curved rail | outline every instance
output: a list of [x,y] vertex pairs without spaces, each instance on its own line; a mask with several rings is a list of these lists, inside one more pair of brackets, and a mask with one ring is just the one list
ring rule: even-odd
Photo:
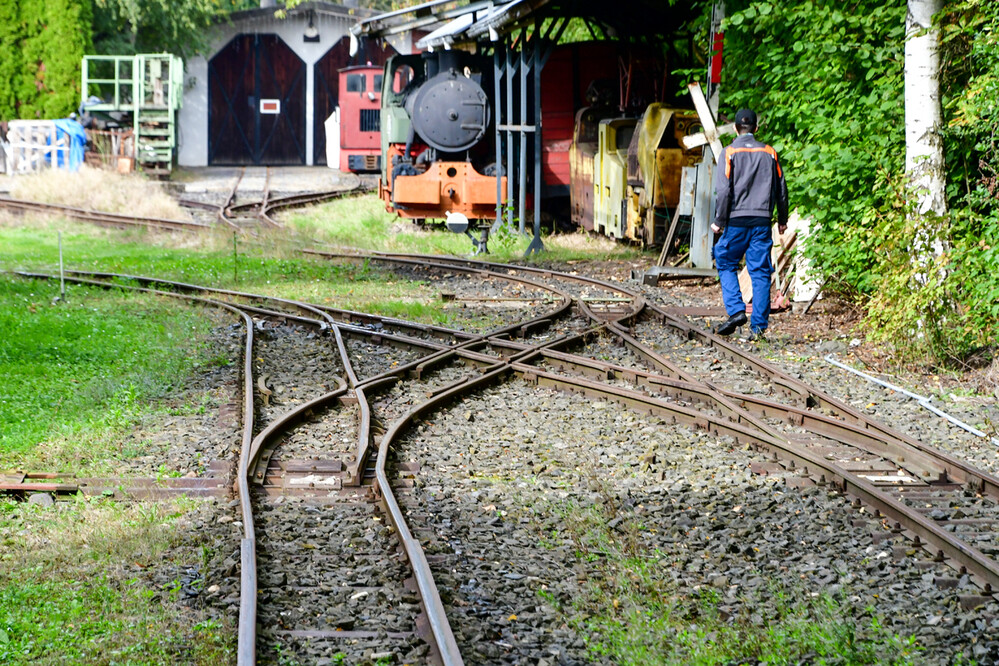
[[[752,407],[762,414],[777,414],[814,427],[818,433],[833,437],[846,434],[844,440],[868,446],[872,452],[912,464],[916,461],[926,472],[938,471],[940,483],[950,480],[969,485],[977,491],[999,499],[999,479],[955,458],[904,435],[856,410],[835,398],[788,375],[774,366],[707,330],[685,321],[668,309],[645,303],[637,292],[623,286],[595,279],[527,266],[509,266],[465,259],[433,257],[433,262],[453,268],[460,266],[488,271],[487,266],[595,285],[633,297],[636,308],[608,324],[608,330],[644,359],[670,375],[700,384],[731,408],[737,400],[741,419],[754,419],[745,407]],[[936,559],[949,559],[955,568],[971,574],[988,593],[999,588],[999,562],[934,523],[916,510],[884,492],[867,480],[828,462],[770,429],[757,427],[760,437],[756,443],[789,459],[791,464],[818,471],[827,483],[834,483],[897,523],[898,529],[907,531],[918,546],[937,548]],[[634,339],[624,325],[647,312],[688,338],[695,337],[765,377],[784,394],[806,407],[823,407],[847,421],[858,424],[856,429],[836,425],[833,420],[818,419],[806,409],[789,409],[786,405],[735,394],[725,394],[712,385],[702,383]],[[312,253],[334,257],[359,258],[405,264],[423,259],[422,255],[374,253]]]
[[[256,611],[257,582],[256,577],[256,549],[252,510],[248,489],[254,467],[266,441],[305,417],[313,410],[345,395],[349,387],[342,387],[296,408],[271,424],[257,436],[253,438],[252,319],[238,307],[220,301],[142,287],[70,277],[70,281],[106,288],[112,287],[170,296],[222,307],[241,315],[247,328],[244,375],[244,413],[251,415],[244,422],[242,451],[240,456],[238,489],[244,522],[244,537],[241,543],[241,593],[238,647],[238,663],[247,666],[255,663]],[[404,516],[393,494],[384,469],[387,453],[383,453],[384,443],[376,463],[377,486],[414,572],[433,638],[434,650],[446,666],[460,666],[463,662],[423,550],[406,525]],[[351,387],[356,394],[362,394],[364,387],[377,387],[385,384],[384,378],[374,378],[362,383],[350,369]],[[169,285],[169,281],[105,273],[100,273],[103,279],[125,279]],[[283,299],[271,299],[282,303],[317,312],[311,305]],[[342,339],[338,336],[338,346],[347,369],[350,365]],[[21,277],[53,279],[50,275],[20,272]],[[318,320],[298,319],[303,322],[326,325],[323,316]],[[374,332],[361,329],[363,333],[374,336]],[[270,313],[287,318],[287,313]],[[335,324],[331,328],[337,334],[339,326]],[[191,290],[195,285],[183,284]],[[239,292],[225,292],[233,296]],[[475,342],[467,339],[463,344]]]
[[124,215],[94,211],[68,206],[23,200],[0,196],[0,207],[19,212],[32,212],[62,215],[70,218],[106,226],[121,228],[151,228],[172,231],[202,231],[212,228],[208,225],[192,221],[176,220],[161,218],[140,218]]
[[[999,587],[999,564],[870,482],[804,448],[762,421],[762,417],[781,417],[807,429],[852,444],[878,449],[879,455],[899,457],[939,473],[940,480],[952,479],[967,483],[994,497],[999,496],[999,481],[984,472],[891,430],[830,396],[791,377],[726,340],[685,321],[665,308],[645,303],[642,297],[621,285],[530,267],[502,267],[508,270],[591,284],[633,297],[630,310],[585,332],[534,346],[494,336],[465,337],[458,343],[460,332],[438,327],[432,330],[443,337],[454,336],[450,345],[421,344],[432,351],[429,356],[374,378],[354,382],[351,388],[377,390],[409,372],[417,373],[456,356],[485,368],[480,375],[441,391],[397,420],[379,442],[376,481],[398,531],[416,575],[423,578],[421,593],[436,595],[436,588],[422,549],[406,527],[383,468],[395,437],[403,432],[416,416],[512,373],[534,384],[590,395],[599,395],[643,412],[655,414],[779,453],[791,470],[802,469],[805,475],[821,477],[818,482],[833,485],[863,500],[881,517],[895,521],[919,546],[939,548],[938,559],[945,559],[983,584],[987,593]],[[634,339],[626,325],[647,313],[688,337],[695,337],[773,381],[785,395],[802,406],[791,406],[723,390],[694,378]],[[617,337],[666,375],[615,366],[560,351],[584,340],[601,329]],[[608,379],[616,374],[663,394],[709,404],[722,414],[717,418],[638,391],[559,375],[530,364],[540,357]],[[502,279],[525,279],[488,270],[485,262],[434,258],[434,267],[455,270],[459,261],[467,272]],[[424,597],[427,613],[441,614],[431,621],[444,660],[453,637],[443,611]],[[312,252],[326,256],[427,265],[418,257],[394,255],[388,256]],[[601,318],[581,301],[562,292],[564,313],[574,302],[593,322]],[[382,336],[387,335],[337,322],[334,329],[357,335]],[[510,351],[499,356],[475,350],[476,345],[487,344]],[[844,418],[836,419],[817,414],[807,408],[823,406]],[[525,330],[521,323],[505,327],[504,336]],[[406,324],[424,332],[429,329],[418,324]]]

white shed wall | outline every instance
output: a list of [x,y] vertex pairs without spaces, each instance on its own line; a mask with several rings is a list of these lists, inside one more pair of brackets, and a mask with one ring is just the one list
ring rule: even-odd
[[236,36],[242,34],[276,34],[304,61],[306,69],[306,163],[312,165],[314,161],[314,101],[314,64],[344,36],[355,21],[352,17],[340,17],[316,12],[313,22],[319,33],[319,42],[303,42],[303,35],[308,23],[308,16],[304,14],[289,15],[286,19],[276,19],[272,15],[252,17],[215,28],[210,54],[189,59],[186,64],[184,98],[178,117],[178,146],[177,161],[180,166],[200,167],[208,165],[208,62]]

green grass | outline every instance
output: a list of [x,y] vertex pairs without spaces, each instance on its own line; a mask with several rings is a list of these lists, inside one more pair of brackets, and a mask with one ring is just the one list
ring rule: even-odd
[[[1,276],[0,283],[0,469],[33,462],[53,471],[86,471],[94,461],[114,454],[120,436],[158,399],[179,388],[195,366],[208,360],[200,356],[198,342],[206,336],[212,323],[202,310],[146,295],[70,285],[65,302],[52,303],[52,297],[58,294],[58,284]],[[51,447],[33,448],[47,442]]]
[[[230,662],[234,649],[233,628],[224,622],[177,606],[169,584],[160,590],[142,575],[154,565],[162,565],[169,548],[177,544],[177,531],[173,522],[195,507],[193,502],[147,505],[92,499],[61,502],[54,508],[42,508],[2,498],[0,508],[0,664],[214,664]],[[174,562],[178,568],[190,569],[190,562]]]
[[58,231],[62,231],[64,261],[68,269],[111,272],[151,276],[209,286],[259,293],[433,323],[446,323],[450,316],[432,285],[393,278],[365,263],[346,263],[298,254],[295,241],[283,234],[266,239],[238,238],[234,248],[232,236],[224,232],[193,237],[174,237],[127,231],[110,231],[57,222],[38,222],[28,225],[0,227],[0,270],[20,269],[53,272],[58,270]]
[[[474,251],[470,239],[465,235],[448,232],[440,223],[422,227],[386,211],[383,203],[374,194],[333,201],[322,205],[290,212],[283,217],[289,227],[306,237],[331,245],[379,251],[468,256]],[[544,235],[545,253],[532,261],[566,261],[618,259],[631,260],[642,257],[640,252],[625,245],[582,233]],[[504,262],[521,260],[530,243],[530,238],[504,229],[489,239],[489,254],[478,257],[486,260]]]
[[[582,594],[560,607],[570,625],[582,634],[591,655],[619,664],[649,665],[780,664],[803,663],[849,665],[913,663],[918,650],[912,641],[884,630],[871,609],[854,609],[842,601],[825,595],[813,596],[805,589],[790,589],[781,582],[770,581],[768,589],[744,592],[740,600],[741,613],[731,618],[723,614],[721,593],[706,585],[698,589],[678,588],[668,574],[668,554],[646,551],[633,527],[623,535],[607,527],[608,518],[603,510],[558,504],[549,509],[564,517],[565,536],[574,542],[579,563],[601,562],[597,570],[590,569]],[[560,606],[554,595],[542,590],[539,595],[554,606]],[[758,608],[770,608],[769,616],[755,615]]]

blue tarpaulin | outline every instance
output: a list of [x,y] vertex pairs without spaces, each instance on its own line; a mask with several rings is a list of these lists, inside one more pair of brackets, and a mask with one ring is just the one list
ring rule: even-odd
[[68,169],[75,172],[84,161],[86,138],[85,130],[77,120],[70,118],[55,120],[56,130],[56,140],[58,144],[67,146],[68,150],[59,150],[56,154],[56,166]]

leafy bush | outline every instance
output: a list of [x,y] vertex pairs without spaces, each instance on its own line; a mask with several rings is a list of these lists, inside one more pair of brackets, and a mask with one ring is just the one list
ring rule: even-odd
[[90,50],[91,0],[6,0],[0,4],[0,120],[65,117],[79,106],[82,56]]
[[[943,134],[948,172],[948,215],[923,221],[918,228],[912,221],[910,196],[904,186],[904,0],[860,0],[850,5],[822,0],[789,5],[766,0],[728,4],[734,11],[726,22],[724,112],[747,106],[757,110],[761,118],[760,138],[773,144],[783,157],[792,203],[817,222],[805,248],[830,288],[867,303],[874,337],[895,342],[899,351],[909,358],[926,354],[945,361],[988,360],[999,340],[999,176],[999,115],[995,111],[999,90],[999,5],[985,0],[969,0],[951,6],[939,17],[943,43],[941,80],[946,124]],[[914,261],[915,250],[926,237],[941,239],[945,251],[929,267]]]
[[761,119],[760,138],[777,148],[787,173],[791,203],[815,219],[809,250],[819,271],[836,279],[830,286],[856,294],[872,292],[879,280],[876,252],[879,216],[873,213],[887,202],[887,176],[900,172],[904,159],[902,91],[905,1],[861,0],[848,6],[828,0],[791,4],[767,1],[737,4],[727,21],[723,100],[730,117],[738,107],[755,108]]
[[948,169],[948,204],[951,212],[941,220],[928,220],[929,232],[944,240],[945,250],[928,272],[911,260],[911,249],[917,241],[914,226],[897,221],[893,226],[897,230],[882,242],[887,273],[871,303],[870,321],[876,325],[876,338],[904,341],[899,350],[930,355],[954,363],[982,364],[993,358],[999,337],[999,188],[996,177],[999,172],[999,117],[994,110],[999,93],[999,5],[975,0],[957,5],[938,18],[943,36],[942,83],[944,113],[947,124],[943,131]]

